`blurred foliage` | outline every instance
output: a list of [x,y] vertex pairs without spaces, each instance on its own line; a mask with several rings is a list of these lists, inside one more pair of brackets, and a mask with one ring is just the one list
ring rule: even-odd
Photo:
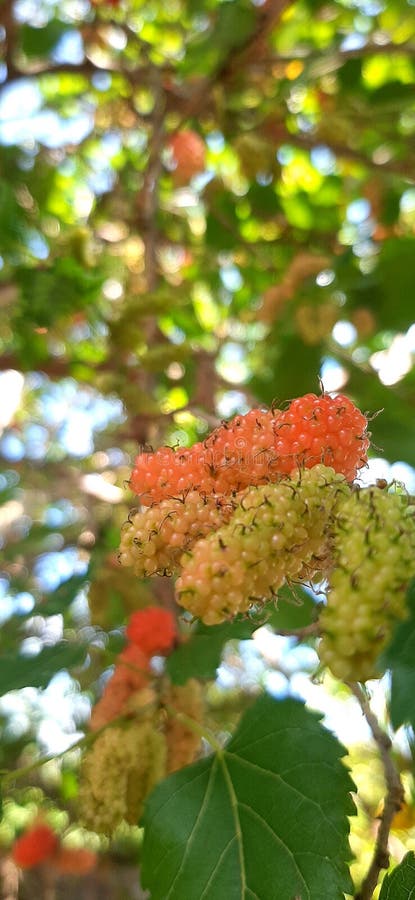
[[[68,738],[81,729],[123,642],[123,626],[131,611],[152,602],[172,603],[170,579],[135,583],[115,566],[119,529],[134,501],[127,487],[131,466],[139,447],[194,443],[223,417],[318,389],[320,378],[327,390],[345,390],[372,418],[373,457],[383,452],[388,462],[415,466],[415,406],[413,285],[415,278],[415,20],[411,1],[307,0],[255,3],[250,0],[4,0],[0,5],[1,80],[0,87],[0,542],[0,689],[28,688],[0,703],[2,766],[13,768],[29,763],[55,740],[46,728],[48,696],[67,691],[61,728]],[[233,727],[253,686],[237,654],[238,641],[248,639],[261,622],[254,619],[209,629],[182,623],[185,640],[168,661],[170,675],[180,683],[189,674],[212,680],[222,658],[239,670],[226,710],[212,700],[212,728]],[[392,671],[392,725],[415,722],[412,634],[403,624],[385,658]],[[206,170],[178,179],[168,140],[183,129],[194,130],[206,146]],[[77,768],[75,763],[42,783],[41,805],[68,806],[67,822],[76,815],[71,804]],[[282,599],[268,623],[281,632],[312,623],[315,604],[307,594],[303,606]],[[358,853],[364,858],[373,835],[366,816]],[[400,465],[387,472],[407,473],[413,490],[414,474]],[[1,841],[7,847],[14,831],[7,825]],[[391,898],[400,875],[381,894]],[[51,695],[29,690],[50,684]],[[24,811],[30,801],[22,795],[17,808]],[[135,842],[127,858],[137,861]]]

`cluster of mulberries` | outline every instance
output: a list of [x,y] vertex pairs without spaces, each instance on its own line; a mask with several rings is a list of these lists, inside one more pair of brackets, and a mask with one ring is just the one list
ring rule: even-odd
[[340,677],[366,679],[376,672],[376,660],[390,633],[391,624],[404,614],[404,589],[414,570],[412,559],[414,546],[412,513],[406,509],[404,496],[375,488],[355,490],[351,487],[359,469],[366,464],[369,441],[366,418],[347,397],[309,394],[291,401],[285,409],[253,410],[217,427],[205,440],[188,449],[165,448],[136,457],[130,485],[147,508],[131,517],[122,534],[120,560],[138,575],[177,573],[176,596],[178,604],[210,626],[259,606],[274,596],[283,582],[329,579],[328,602],[321,615],[320,658]]
[[[332,497],[341,489],[346,492],[358,469],[366,463],[369,442],[366,418],[346,397],[308,394],[291,402],[285,410],[253,410],[219,426],[204,441],[186,449],[165,448],[137,456],[130,484],[147,508],[131,515],[122,532],[119,560],[139,576],[174,573],[179,568],[177,595],[179,604],[208,624],[216,624],[270,598],[287,578],[308,578],[313,571],[323,569],[322,558],[327,555],[325,535],[333,509]],[[319,478],[325,485],[321,491]]]
[[378,677],[377,659],[391,635],[394,624],[406,616],[405,593],[408,580],[415,575],[415,507],[408,505],[407,497],[397,492],[392,493],[378,487],[369,487],[355,492],[340,501],[333,532],[333,566],[330,578],[327,603],[320,617],[320,624],[323,635],[319,648],[320,659],[340,679],[364,681],[372,677]]
[[85,755],[82,764],[79,797],[80,816],[87,826],[96,832],[110,834],[124,821],[130,824],[137,824],[142,811],[144,801],[157,782],[164,777],[166,770],[166,746],[164,736],[155,729],[152,722],[132,720],[120,725],[113,725],[102,732]]
[[319,648],[321,661],[342,679],[364,680],[377,674],[376,661],[387,640],[393,624],[405,615],[405,587],[414,574],[415,526],[413,509],[402,494],[378,487],[355,489],[351,486],[359,469],[366,464],[369,441],[366,418],[345,395],[335,396],[308,394],[294,400],[283,410],[254,410],[216,428],[205,441],[187,449],[164,448],[137,458],[131,479],[132,488],[150,508],[134,516],[122,535],[121,560],[140,574],[179,570],[176,586],[177,603],[208,625],[215,625],[269,601],[286,581],[328,580],[328,599],[320,618],[322,637]]
[[134,825],[138,822],[146,798],[155,785],[170,772],[192,762],[198,753],[201,740],[197,725],[203,718],[201,686],[193,679],[181,687],[172,686],[167,677],[152,670],[150,661],[154,655],[168,655],[177,641],[175,619],[169,611],[156,607],[150,607],[132,614],[126,630],[127,646],[117,658],[113,675],[107,682],[101,698],[92,711],[90,727],[96,735],[91,746],[85,753],[81,768],[79,803],[80,815],[85,824],[95,831],[110,834],[123,822]]
[[415,526],[413,512],[403,494],[380,487],[353,489],[352,484],[359,469],[366,464],[369,441],[366,417],[344,395],[335,396],[308,394],[294,400],[283,410],[252,410],[215,429],[204,442],[187,449],[164,448],[137,458],[131,479],[132,488],[150,508],[134,515],[122,534],[120,559],[139,575],[179,570],[176,585],[177,603],[207,624],[217,624],[269,601],[286,581],[328,580],[328,599],[320,618],[322,638],[319,648],[320,658],[340,678],[365,680],[377,674],[376,662],[390,634],[392,625],[405,615],[405,587],[414,573]]

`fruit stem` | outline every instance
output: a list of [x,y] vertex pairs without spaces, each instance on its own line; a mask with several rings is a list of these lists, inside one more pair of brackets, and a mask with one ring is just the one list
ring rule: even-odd
[[211,730],[207,728],[183,712],[178,710],[170,704],[165,704],[165,708],[168,714],[175,718],[193,732],[207,741],[215,752],[219,753],[223,753],[223,747]]

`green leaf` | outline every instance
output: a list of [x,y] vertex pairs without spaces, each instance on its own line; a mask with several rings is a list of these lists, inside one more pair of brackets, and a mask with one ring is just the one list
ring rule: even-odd
[[243,47],[255,28],[256,20],[255,10],[240,2],[240,0],[223,4],[219,7],[214,35],[215,42],[221,49],[227,53],[232,50]]
[[299,585],[295,585],[295,593],[289,586],[285,585],[278,592],[278,599],[277,606],[273,608],[265,624],[269,625],[276,631],[289,631],[305,627],[313,622],[316,617],[317,605],[310,594],[304,588]]
[[346,862],[350,857],[347,815],[353,814],[354,806],[348,793],[355,788],[340,758],[346,751],[320,723],[318,714],[309,711],[299,702],[289,698],[279,702],[263,695],[243,716],[236,734],[225,748],[212,756],[174,774],[161,784],[150,797],[144,817],[145,832],[142,869],[143,885],[151,891],[152,900],[259,900],[292,900],[296,895],[308,900],[343,900],[343,893],[353,890]]
[[[57,259],[48,269],[35,269],[31,267],[21,267],[15,275],[21,289],[20,304],[20,316],[25,323],[33,322],[42,327],[49,327],[56,319],[86,308],[96,300],[103,283],[103,275],[84,269],[77,261],[70,257]],[[55,302],[59,297],[59,303]]]
[[289,397],[300,396],[310,390],[318,390],[318,381],[322,359],[322,346],[308,346],[296,335],[285,335],[283,341],[280,340],[278,330],[280,326],[276,324],[270,333],[266,350],[266,360],[264,356],[264,345],[259,344],[255,352],[253,363],[254,374],[250,382],[250,387],[254,394],[262,401],[270,405],[276,399],[277,403]]
[[87,580],[85,575],[74,575],[60,584],[53,592],[48,595],[44,602],[40,604],[38,608],[30,613],[30,615],[37,613],[41,615],[54,615],[63,612],[73,601]]
[[4,654],[0,660],[0,696],[14,690],[18,690],[28,686],[40,688],[45,688],[53,676],[62,669],[68,669],[82,663],[86,654],[86,646],[65,642],[61,642],[51,647],[46,647],[35,656],[16,656],[16,654]]
[[249,639],[254,629],[253,623],[248,620],[244,620],[212,626],[207,626],[199,622],[189,640],[180,645],[169,657],[166,664],[167,671],[174,683],[183,684],[191,677],[202,679],[215,679],[217,669],[220,664],[223,647],[227,641]]
[[409,618],[396,626],[391,641],[383,653],[380,660],[382,666],[391,669],[391,687],[390,710],[391,723],[395,730],[407,721],[415,728],[415,581],[413,581],[408,589],[407,598],[407,604],[409,608]]
[[30,58],[46,56],[54,49],[64,33],[68,31],[67,27],[64,23],[57,20],[52,20],[41,28],[31,26],[27,24],[23,24],[20,31],[21,39],[21,46],[24,54]]
[[380,308],[379,310],[383,327],[390,327],[405,330],[412,316],[412,309],[408,292],[412,290],[415,274],[415,241],[413,237],[404,236],[390,238],[383,243],[380,254],[378,267],[375,273],[379,281],[379,290],[376,299],[376,309]]
[[379,900],[411,900],[415,895],[415,856],[414,852],[410,851],[405,856],[399,865],[389,874],[385,875],[380,893]]
[[311,597],[305,590],[298,586],[295,601],[292,592],[288,587],[283,587],[278,593],[278,607],[268,604],[269,616],[264,619],[236,619],[235,621],[214,626],[207,626],[198,621],[188,641],[181,644],[169,657],[166,664],[167,671],[174,683],[183,684],[191,677],[202,679],[213,679],[220,664],[224,645],[231,640],[243,640],[250,639],[254,631],[262,624],[268,624],[277,631],[291,630],[304,627],[313,621],[316,605]]

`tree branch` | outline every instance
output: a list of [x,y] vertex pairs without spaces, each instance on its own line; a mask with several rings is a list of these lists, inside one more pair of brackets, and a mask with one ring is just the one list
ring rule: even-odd
[[373,55],[396,55],[407,53],[412,56],[415,52],[415,44],[412,40],[399,44],[390,42],[383,44],[376,44],[370,41],[360,47],[345,49],[339,47],[336,51],[331,50],[324,54],[319,51],[305,49],[292,53],[281,53],[255,60],[253,64],[256,69],[268,68],[281,63],[287,64],[296,61],[303,62],[305,66],[312,66],[311,75],[318,76],[334,71],[342,66],[345,61],[352,59],[358,59]]
[[[182,106],[180,121],[172,133],[176,133],[182,129],[188,119],[199,112],[200,108],[205,108],[207,99],[211,96],[215,85],[222,84],[232,80],[236,74],[243,73],[245,78],[249,62],[263,55],[263,45],[268,35],[276,25],[286,7],[290,5],[291,0],[267,0],[262,8],[258,11],[256,27],[248,37],[245,46],[231,49],[226,58],[210,76],[200,79],[191,95]],[[214,40],[214,33],[211,39]]]
[[378,881],[380,870],[389,868],[389,857],[388,844],[390,828],[395,814],[402,806],[404,794],[400,777],[390,754],[392,743],[386,732],[381,728],[377,719],[371,708],[365,691],[358,683],[348,683],[348,687],[356,698],[361,708],[363,714],[370,728],[374,740],[377,745],[383,766],[387,790],[371,863],[360,889],[355,896],[355,900],[371,900]]
[[413,182],[415,178],[415,167],[411,169],[413,160],[386,160],[382,162],[378,162],[362,151],[338,142],[334,137],[319,134],[318,129],[313,134],[297,133],[290,132],[281,120],[272,119],[264,122],[263,133],[266,138],[274,140],[277,145],[286,144],[308,151],[324,145],[329,148],[336,157],[358,163],[375,172],[387,172],[392,175],[397,175]]

